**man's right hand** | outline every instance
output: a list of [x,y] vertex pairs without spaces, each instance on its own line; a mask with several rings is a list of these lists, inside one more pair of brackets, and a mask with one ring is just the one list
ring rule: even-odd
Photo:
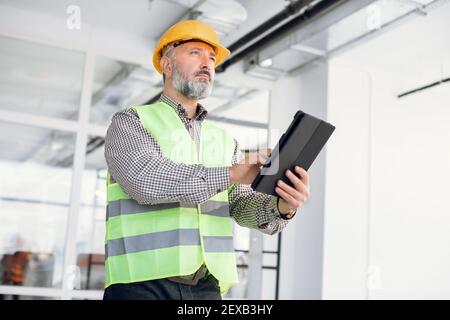
[[231,184],[251,184],[261,169],[262,166],[267,160],[271,155],[272,149],[262,149],[257,152],[253,152],[249,153],[237,164],[233,165],[230,169],[230,180]]

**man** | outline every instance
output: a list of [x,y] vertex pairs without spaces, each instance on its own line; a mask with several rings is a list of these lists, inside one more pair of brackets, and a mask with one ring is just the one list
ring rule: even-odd
[[108,166],[107,192],[108,200],[106,230],[106,256],[105,267],[106,281],[104,299],[217,299],[238,281],[233,244],[233,219],[239,224],[269,234],[280,232],[309,195],[308,175],[305,170],[296,167],[297,175],[291,172],[286,173],[295,188],[280,182],[276,188],[279,198],[255,192],[248,185],[253,181],[270,152],[265,150],[242,157],[237,142],[224,130],[217,127],[207,120],[207,110],[197,101],[210,95],[214,79],[215,68],[231,53],[220,44],[220,39],[211,27],[201,21],[187,20],[176,24],[166,31],[159,41],[153,56],[154,67],[164,76],[164,90],[159,102],[151,105],[133,107],[115,114],[106,136],[105,155]]

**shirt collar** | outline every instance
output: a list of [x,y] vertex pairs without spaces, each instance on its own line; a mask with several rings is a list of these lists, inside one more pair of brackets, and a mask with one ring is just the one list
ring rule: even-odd
[[[184,117],[187,118],[187,115],[184,106],[183,107],[181,103],[176,102],[175,100],[164,94],[161,94],[160,99],[163,102],[174,108],[174,109],[180,117]],[[205,119],[207,115],[208,111],[199,103],[197,105],[197,113],[194,118],[195,119],[199,121],[201,121]]]

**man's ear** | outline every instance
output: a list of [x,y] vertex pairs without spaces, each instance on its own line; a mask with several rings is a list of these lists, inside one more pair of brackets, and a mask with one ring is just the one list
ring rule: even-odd
[[172,65],[171,58],[170,60],[167,56],[163,56],[160,60],[160,64],[162,69],[162,71],[166,76],[166,77],[171,74],[172,70]]

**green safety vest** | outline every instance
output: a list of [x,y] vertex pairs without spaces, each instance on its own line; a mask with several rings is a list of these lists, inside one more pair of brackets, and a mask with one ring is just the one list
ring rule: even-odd
[[[233,241],[233,223],[230,215],[227,189],[216,194],[207,201],[200,204],[181,202],[173,202],[150,205],[141,205],[125,193],[117,182],[112,180],[108,171],[107,186],[107,197],[105,281],[105,287],[117,283],[129,283],[192,274],[204,263],[212,275],[218,280],[222,295],[238,280]],[[152,135],[158,143],[164,156],[176,162],[187,164],[201,164],[207,167],[218,167],[231,166],[235,146],[233,138],[224,130],[217,127],[207,120],[203,120],[198,156],[196,145],[175,110],[164,102],[154,104],[132,107],[137,113],[142,124]]]

